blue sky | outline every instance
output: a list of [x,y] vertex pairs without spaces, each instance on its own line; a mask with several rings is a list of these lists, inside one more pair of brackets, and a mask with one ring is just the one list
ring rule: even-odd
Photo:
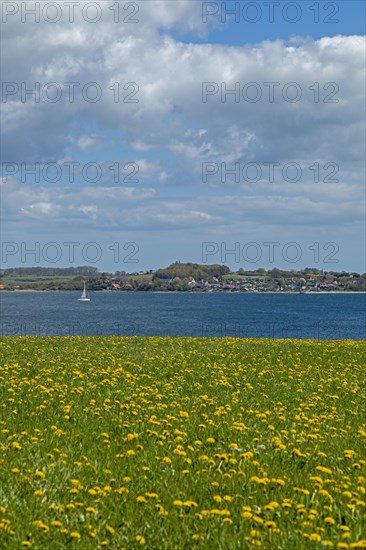
[[[207,32],[206,36],[198,37],[193,33],[174,33],[177,39],[199,43],[212,43],[241,46],[247,43],[254,43],[266,40],[290,40],[294,35],[311,37],[317,39],[327,36],[334,36],[338,34],[351,35],[363,35],[365,31],[365,24],[366,10],[364,0],[347,0],[339,2],[304,0],[294,2],[274,0],[257,2],[243,1],[226,1],[226,10],[221,2],[202,2],[201,9],[202,16],[207,19]],[[215,29],[209,26],[215,21]]]
[[120,1],[119,22],[110,1],[99,2],[99,20],[92,24],[93,12],[76,11],[72,22],[60,1],[59,22],[51,23],[54,12],[40,13],[38,22],[23,13],[20,1],[18,14],[3,12],[2,97],[2,268],[27,265],[59,266],[92,264],[103,270],[139,271],[164,266],[176,260],[228,264],[232,269],[259,267],[293,269],[312,266],[327,270],[365,271],[365,190],[364,186],[365,4],[360,1],[317,2],[311,1],[212,2],[155,0],[128,3]]

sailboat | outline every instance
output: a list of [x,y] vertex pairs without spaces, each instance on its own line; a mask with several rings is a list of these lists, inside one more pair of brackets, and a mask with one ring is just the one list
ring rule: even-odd
[[85,281],[84,283],[84,287],[81,297],[77,300],[82,301],[90,301],[90,299],[91,298],[87,297],[86,290]]

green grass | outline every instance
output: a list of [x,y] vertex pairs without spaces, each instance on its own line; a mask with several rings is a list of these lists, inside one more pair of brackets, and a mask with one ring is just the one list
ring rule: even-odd
[[152,281],[153,274],[139,274],[137,275],[125,275],[119,276],[114,279],[118,280],[122,280],[126,282],[129,282],[130,280],[134,280],[140,283],[145,282],[147,283]]
[[28,288],[28,287],[32,286],[32,288],[40,285],[44,285],[49,283],[56,284],[64,282],[68,282],[73,280],[75,276],[48,276],[26,275],[22,276],[18,275],[12,276],[4,276],[0,278],[1,284],[8,286],[12,286],[17,285]]
[[73,337],[5,337],[0,340],[0,548],[15,549],[30,546],[35,549],[147,548],[152,549],[237,549],[254,548],[296,550],[322,548],[366,548],[365,535],[366,418],[365,385],[366,342],[348,341],[162,338]]

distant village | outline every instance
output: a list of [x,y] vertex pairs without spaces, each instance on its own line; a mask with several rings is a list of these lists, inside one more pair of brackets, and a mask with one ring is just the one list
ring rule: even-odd
[[90,266],[84,266],[68,268],[9,268],[0,272],[0,290],[7,291],[32,290],[57,290],[61,291],[80,290],[85,281],[88,291],[97,291],[118,292],[122,291],[189,292],[286,292],[309,293],[323,292],[366,291],[366,273],[325,271],[310,267],[299,271],[289,271],[276,268],[266,270],[262,268],[252,271],[243,269],[233,272],[227,266],[216,264],[211,265],[175,262],[166,268],[128,273],[124,271],[116,271],[115,273],[99,272],[97,268]]
[[294,276],[275,278],[269,277],[256,277],[252,275],[241,279],[227,277],[221,278],[213,276],[207,279],[196,280],[193,276],[169,278],[148,283],[131,278],[112,281],[106,290],[113,291],[126,290],[131,291],[135,290],[172,291],[239,292],[303,292],[301,293],[328,291],[353,291],[366,290],[366,278],[356,274],[338,276],[328,274],[324,277],[304,276],[300,277]]

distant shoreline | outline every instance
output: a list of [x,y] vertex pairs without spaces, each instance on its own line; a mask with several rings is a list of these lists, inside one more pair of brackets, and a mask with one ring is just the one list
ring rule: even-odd
[[[341,295],[348,294],[366,294],[366,291],[347,291],[349,290],[336,291],[332,290],[328,291],[302,292],[296,291],[236,291],[234,292],[228,291],[154,291],[149,290],[147,291],[119,290],[115,291],[97,290],[95,291],[89,291],[89,294],[153,294],[216,294],[235,295],[242,294],[240,295],[253,294],[277,294],[275,295],[300,294],[306,295],[333,294]],[[3,293],[51,293],[58,292],[56,293],[71,292],[76,294],[80,293],[80,290],[50,290],[28,289],[15,289],[13,290],[0,290],[0,294]]]

